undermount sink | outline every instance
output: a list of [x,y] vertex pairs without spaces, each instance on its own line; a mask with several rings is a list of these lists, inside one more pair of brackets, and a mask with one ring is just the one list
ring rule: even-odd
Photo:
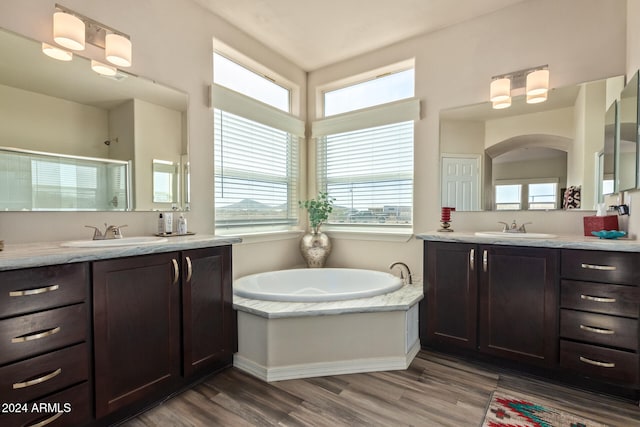
[[166,242],[167,238],[163,237],[149,236],[141,236],[137,237],[130,237],[118,239],[92,240],[83,240],[69,241],[61,243],[60,246],[64,247],[87,248],[113,247],[122,246],[132,246],[145,245]]
[[522,233],[513,233],[497,231],[484,231],[482,232],[475,232],[475,235],[481,237],[491,237],[506,238],[535,239],[546,239],[555,238],[558,236],[554,234],[542,233],[528,233],[530,232]]

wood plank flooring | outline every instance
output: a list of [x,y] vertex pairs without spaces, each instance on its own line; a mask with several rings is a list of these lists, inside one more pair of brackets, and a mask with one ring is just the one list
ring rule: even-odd
[[632,403],[556,385],[525,377],[501,372],[497,369],[482,367],[444,355],[421,351],[407,370],[401,371],[355,374],[265,383],[234,368],[228,369],[209,378],[204,382],[123,424],[127,427],[263,426],[449,426],[453,427],[480,426],[492,392],[497,389],[524,393],[552,406],[613,426],[625,427],[640,426],[640,408]]

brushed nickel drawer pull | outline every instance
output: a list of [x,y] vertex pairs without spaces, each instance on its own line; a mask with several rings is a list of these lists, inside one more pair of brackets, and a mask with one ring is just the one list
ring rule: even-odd
[[584,325],[580,324],[580,329],[590,332],[601,334],[610,335],[615,334],[615,331],[610,329],[601,328]]
[[8,296],[13,297],[24,296],[35,295],[54,291],[59,289],[59,285],[53,285],[49,286],[35,289],[31,289],[18,291],[10,291]]
[[579,359],[581,362],[589,364],[600,367],[609,368],[613,368],[617,365],[616,364],[611,362],[602,362],[594,360],[581,356],[580,355]]
[[57,419],[65,413],[63,412],[58,412],[52,416],[40,422],[34,424],[30,424],[24,427],[42,427],[47,425],[51,423]]
[[474,269],[475,257],[475,249],[470,249],[469,258],[469,266],[471,271],[475,270]]
[[178,263],[176,259],[172,259],[173,268],[174,272],[173,284],[175,284],[178,282],[179,276],[179,268]]
[[617,269],[617,267],[615,266],[602,265],[598,265],[582,263],[581,266],[584,269],[588,269],[606,271],[613,271]]
[[28,387],[42,383],[52,379],[57,376],[63,371],[60,367],[54,371],[50,372],[50,373],[34,379],[22,382],[14,383],[12,386],[13,389],[19,389]]
[[187,266],[187,276],[186,281],[189,282],[191,281],[192,275],[192,263],[190,257],[187,256],[186,258]]
[[32,334],[28,334],[10,339],[12,343],[18,343],[23,342],[30,341],[43,338],[58,333],[61,329],[60,327],[56,327],[45,331]]
[[483,271],[486,272],[487,272],[488,264],[488,252],[487,250],[483,250],[483,256],[482,260],[483,266]]
[[580,296],[581,299],[595,302],[608,303],[615,303],[616,299],[615,298],[601,297],[594,296],[582,294]]

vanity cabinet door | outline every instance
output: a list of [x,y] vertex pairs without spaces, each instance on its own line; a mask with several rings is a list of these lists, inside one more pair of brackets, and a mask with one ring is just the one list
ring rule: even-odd
[[471,244],[439,242],[425,242],[425,275],[423,311],[422,319],[424,323],[422,341],[431,344],[471,349],[475,349],[477,344],[477,245]]
[[180,293],[179,253],[158,254],[93,262],[95,378],[96,417],[99,418],[134,403],[149,401],[159,397],[180,382],[181,345],[180,338]]
[[193,250],[182,252],[183,291],[182,295],[183,315],[184,375],[188,377],[195,373],[213,370],[231,363],[233,351],[233,340],[235,336],[235,318],[232,306],[231,265],[231,250],[229,246]]
[[541,366],[552,367],[557,363],[558,335],[558,254],[556,250],[543,248],[518,247],[491,245],[480,245],[480,254],[479,317],[480,321],[479,346],[481,352]]

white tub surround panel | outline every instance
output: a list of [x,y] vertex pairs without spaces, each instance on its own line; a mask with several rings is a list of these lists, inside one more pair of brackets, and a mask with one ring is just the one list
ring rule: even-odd
[[408,285],[392,293],[363,299],[317,303],[294,303],[251,300],[234,296],[234,306],[238,311],[238,351],[234,356],[234,366],[265,381],[269,381],[364,372],[406,369],[420,349],[418,334],[418,303],[422,298],[422,284]]

